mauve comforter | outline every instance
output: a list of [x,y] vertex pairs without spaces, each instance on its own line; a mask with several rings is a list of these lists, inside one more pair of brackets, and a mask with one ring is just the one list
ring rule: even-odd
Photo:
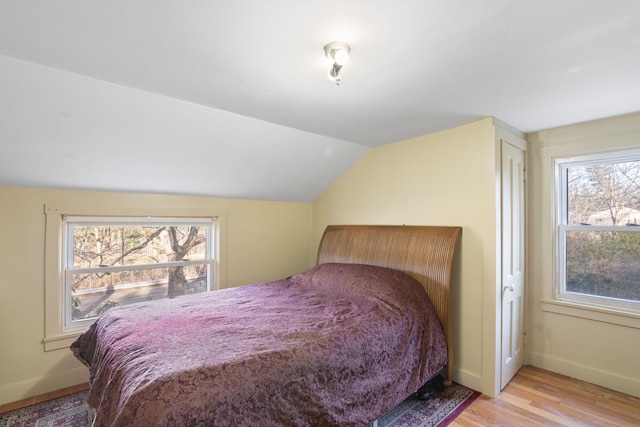
[[446,344],[435,310],[420,284],[411,277],[393,269],[353,264],[323,264],[283,280],[113,309],[104,314],[72,344],[71,348],[76,357],[90,367],[91,390],[87,404],[96,411],[95,426],[360,426],[372,421],[395,406],[446,365]]

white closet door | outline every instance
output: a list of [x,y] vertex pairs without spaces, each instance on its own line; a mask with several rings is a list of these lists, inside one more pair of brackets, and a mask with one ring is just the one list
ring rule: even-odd
[[524,175],[525,167],[523,150],[502,140],[501,145],[501,167],[502,233],[502,342],[501,389],[504,388],[522,366],[524,362],[524,270],[525,253],[524,249],[525,231],[525,198]]

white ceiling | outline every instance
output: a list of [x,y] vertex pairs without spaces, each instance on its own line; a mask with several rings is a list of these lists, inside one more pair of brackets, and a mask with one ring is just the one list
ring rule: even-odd
[[[492,115],[520,130],[528,132],[640,110],[640,0],[336,0],[316,1],[284,0],[184,1],[154,0],[0,0],[0,185],[156,192],[307,202],[315,198],[371,147],[437,131]],[[343,41],[351,45],[351,58],[343,70],[342,86],[328,81],[323,46],[330,41]]]

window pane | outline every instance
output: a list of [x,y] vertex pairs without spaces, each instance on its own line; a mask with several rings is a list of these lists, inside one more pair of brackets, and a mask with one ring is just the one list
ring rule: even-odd
[[112,307],[182,295],[203,292],[207,291],[207,263],[186,266],[100,273],[76,274],[71,275],[72,320],[79,320],[95,317]]
[[582,224],[608,226],[640,225],[640,161],[619,162],[590,164],[575,164],[567,167],[567,224],[575,225]]
[[193,226],[156,226],[80,225],[75,224],[73,228],[73,264],[67,267],[76,269],[103,266],[128,265],[142,265],[184,260],[206,260],[206,245],[207,226],[203,225]]
[[631,232],[575,231],[566,231],[566,291],[576,293],[634,301],[640,301],[640,233]]

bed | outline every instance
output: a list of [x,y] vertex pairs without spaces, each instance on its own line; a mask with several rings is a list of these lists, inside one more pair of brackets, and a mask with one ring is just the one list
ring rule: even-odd
[[90,368],[90,389],[88,403],[95,413],[94,426],[187,426],[204,425],[227,426],[362,426],[374,421],[441,372],[449,383],[452,377],[453,343],[449,321],[449,293],[455,249],[461,229],[457,227],[398,226],[328,226],[322,238],[315,268],[282,280],[112,309],[96,320],[70,347],[76,357]]

